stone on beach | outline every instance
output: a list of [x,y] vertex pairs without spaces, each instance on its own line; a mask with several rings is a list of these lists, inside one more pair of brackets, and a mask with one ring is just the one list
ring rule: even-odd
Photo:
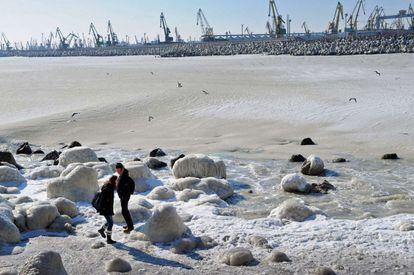
[[18,169],[13,168],[6,166],[0,166],[0,185],[7,187],[17,187],[26,182],[26,180],[20,173]]
[[313,274],[316,275],[336,275],[336,271],[335,273],[331,268],[325,267],[319,267],[317,268],[316,268]]
[[11,208],[1,207],[0,208],[0,241],[3,241],[7,243],[18,243],[20,240],[20,232],[18,228],[14,223],[13,213]]
[[268,246],[268,242],[267,239],[261,236],[251,236],[249,239],[249,244],[253,245],[253,246],[265,248]]
[[395,230],[404,232],[413,231],[414,231],[414,222],[408,221],[404,221],[399,223],[395,226]]
[[151,157],[161,157],[166,156],[166,153],[161,149],[159,148],[155,148],[157,149],[152,150],[149,155]]
[[306,158],[299,154],[297,155],[292,155],[290,159],[289,158],[289,162],[302,162],[306,161]]
[[184,154],[180,154],[180,155],[170,160],[170,166],[172,169],[177,160],[184,158],[185,156]]
[[[151,217],[151,213],[150,209],[152,205],[148,202],[137,196],[132,195],[130,199],[129,204],[129,209],[132,219],[134,223],[143,222],[147,220]],[[122,210],[120,201],[117,199],[114,204],[114,214],[113,219],[115,223],[124,223],[125,221],[122,214]]]
[[180,192],[177,196],[177,199],[180,201],[187,202],[192,199],[196,199],[201,195],[206,193],[200,190],[188,189],[184,189],[184,190]]
[[237,247],[229,250],[223,253],[220,260],[223,263],[230,266],[240,266],[247,265],[254,260],[252,253],[246,248]]
[[151,157],[144,160],[144,162],[150,169],[155,170],[159,170],[168,166],[167,163],[161,161],[155,158]]
[[310,138],[306,138],[302,140],[301,143],[302,146],[311,145],[316,145],[312,139]]
[[75,147],[70,149],[63,151],[59,157],[59,164],[64,167],[67,167],[69,164],[74,163],[82,163],[95,162],[99,162],[99,160],[95,152],[91,149],[87,147]]
[[105,267],[107,272],[111,273],[112,272],[124,273],[129,272],[132,270],[130,263],[120,258],[116,258],[106,263]]
[[223,179],[218,179],[213,177],[207,178],[202,178],[202,179],[191,177],[186,178],[176,179],[171,188],[177,191],[182,191],[186,189],[194,189],[202,191],[208,194],[214,194],[218,195],[222,199],[226,199],[234,194],[234,189],[227,180]]
[[78,214],[79,213],[77,207],[75,203],[65,198],[61,197],[52,201],[52,204],[56,206],[60,215],[67,215],[72,218],[76,217]]
[[276,250],[273,250],[269,256],[268,259],[269,262],[277,263],[284,262],[289,262],[291,261],[288,256],[284,253]]
[[17,150],[16,153],[18,156],[19,154],[26,155],[31,155],[33,152],[28,142],[23,143]]
[[9,163],[10,164],[14,166],[19,170],[23,169],[23,167],[18,164],[17,163],[12,153],[7,151],[0,151],[0,163],[3,162]]
[[220,179],[226,178],[226,169],[225,165],[223,161],[216,161],[204,155],[198,154],[196,155],[189,155],[176,161],[173,167],[173,174],[175,178],[183,178],[190,177],[201,178],[214,177]]
[[167,200],[171,199],[175,197],[175,195],[174,191],[167,187],[163,186],[157,186],[159,187],[155,187],[147,196],[149,199],[156,200]]
[[273,209],[268,217],[273,217],[281,219],[289,220],[291,221],[302,222],[315,215],[316,213],[314,210],[307,206],[305,204],[302,200],[293,198],[295,199],[289,199],[280,204],[277,208]]
[[47,154],[46,155],[41,161],[43,162],[44,161],[55,161],[59,159],[60,153],[55,150],[53,151],[52,151]]
[[64,267],[61,257],[58,253],[50,251],[45,251],[47,252],[42,252],[30,257],[25,263],[22,268],[19,274],[22,275],[47,275],[51,274],[56,275],[68,275]]
[[59,166],[42,166],[44,167],[40,167],[36,168],[32,171],[30,173],[27,177],[32,180],[46,179],[59,177],[60,175],[63,171],[63,167]]
[[136,161],[132,162],[128,162],[124,164],[125,168],[129,171],[129,176],[134,180],[135,184],[135,192],[140,193],[146,192],[147,191],[151,189],[151,185],[148,182],[149,179],[153,179],[155,178],[153,174],[151,172],[147,165],[142,162]]
[[391,153],[393,154],[386,154],[382,156],[382,159],[385,160],[398,160],[399,158],[399,156],[395,153]]
[[39,203],[36,202],[31,204],[26,210],[26,223],[29,230],[45,229],[49,227],[59,215],[58,209],[55,206],[48,203],[39,202]]
[[314,155],[310,155],[302,166],[301,171],[304,175],[315,176],[319,176],[323,174],[324,172],[324,164],[323,160],[319,157]]
[[288,174],[282,179],[281,184],[282,187],[285,192],[300,193],[305,193],[305,194],[310,192],[311,186],[306,180],[304,177],[299,174]]
[[72,224],[72,220],[69,216],[65,215],[60,215],[62,216],[58,216],[48,228],[48,230],[57,232],[61,232],[66,231],[67,227],[67,224],[71,225]]

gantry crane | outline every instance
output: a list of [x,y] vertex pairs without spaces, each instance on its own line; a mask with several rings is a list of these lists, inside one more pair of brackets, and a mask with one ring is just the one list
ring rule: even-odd
[[363,14],[365,14],[365,0],[358,0],[355,6],[353,11],[350,16],[347,22],[348,26],[349,26],[346,30],[347,32],[351,32],[352,33],[357,31],[358,29],[358,18],[362,7]]
[[282,37],[287,34],[286,33],[286,29],[284,26],[285,21],[284,21],[282,17],[279,13],[276,4],[274,0],[269,0],[269,11],[268,16],[273,18],[272,19],[272,23],[271,27],[272,31],[271,31],[270,35],[274,37]]
[[56,32],[55,38],[56,37],[58,37],[60,42],[59,47],[61,49],[65,49],[69,48],[71,44],[73,39],[75,38],[79,38],[76,34],[72,33],[70,33],[65,37],[62,33],[59,27],[57,27]]
[[47,38],[46,41],[45,45],[47,49],[52,49],[52,42],[54,38],[54,36],[53,32],[50,32],[48,40]]
[[305,34],[309,35],[310,33],[310,31],[308,27],[306,22],[303,22],[302,27],[305,31]]
[[13,47],[11,47],[10,42],[7,38],[4,32],[3,34],[2,32],[1,36],[3,37],[1,37],[5,45],[5,49],[8,51],[9,51],[13,49]]
[[110,20],[108,21],[107,30],[107,38],[106,45],[109,46],[117,46],[119,43],[118,37],[116,33],[114,31]]
[[343,5],[339,2],[338,1],[336,8],[333,19],[329,24],[328,29],[328,33],[331,34],[336,34],[340,32],[339,25],[341,18],[343,21],[344,17],[344,12]]
[[163,13],[161,13],[160,18],[160,28],[163,28],[165,40],[165,43],[172,43],[173,41],[173,37],[170,36],[171,32],[167,24],[165,17]]
[[250,36],[253,36],[253,32],[250,30],[248,26],[247,25],[244,31]]
[[[365,28],[367,30],[375,30],[376,28],[376,24],[377,18],[381,16],[385,16],[384,8],[377,5],[374,9],[370,15],[368,19],[367,24]],[[381,29],[385,29],[384,19],[383,21],[382,19],[381,25]]]
[[181,43],[184,42],[182,38],[181,39],[181,35],[180,35],[177,27],[175,27],[175,31],[176,41],[177,43]]
[[197,13],[197,26],[200,26],[202,31],[202,40],[205,41],[210,41],[214,40],[214,33],[213,29],[210,25],[202,10],[203,9],[199,9]]
[[100,47],[104,45],[104,41],[103,37],[99,34],[93,23],[91,23],[89,29],[89,35],[93,35],[95,43],[95,47]]

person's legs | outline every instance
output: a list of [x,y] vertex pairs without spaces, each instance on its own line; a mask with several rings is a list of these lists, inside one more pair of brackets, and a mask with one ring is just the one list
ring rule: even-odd
[[107,238],[107,242],[108,244],[112,244],[116,243],[116,242],[112,240],[112,233],[113,223],[113,219],[112,215],[105,215],[105,219],[107,220],[106,234]]
[[127,225],[127,229],[133,229],[134,227],[133,221],[128,208],[129,198],[129,197],[127,198],[122,198],[121,200],[122,214],[125,220]]
[[[108,222],[106,222],[98,231],[100,234],[102,238],[106,238],[107,236],[105,234],[106,229],[107,231],[108,226]],[[105,217],[106,219],[106,216]]]

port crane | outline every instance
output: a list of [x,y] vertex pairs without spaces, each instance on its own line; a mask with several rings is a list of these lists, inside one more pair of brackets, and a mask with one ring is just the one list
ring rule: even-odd
[[180,35],[177,27],[175,27],[175,32],[176,42],[180,43],[184,42],[181,37],[181,35]]
[[333,19],[329,24],[328,29],[328,33],[331,34],[337,34],[340,32],[339,25],[341,18],[343,21],[344,17],[344,12],[343,5],[339,2],[338,1],[336,8]]
[[268,16],[273,18],[272,19],[272,24],[274,25],[270,25],[272,30],[270,34],[273,37],[282,37],[287,34],[286,33],[286,29],[284,26],[285,21],[284,21],[282,17],[279,13],[276,4],[274,0],[269,0],[269,11]]
[[96,28],[93,23],[91,23],[89,29],[89,35],[92,35],[94,38],[96,48],[97,47],[102,47],[104,45],[104,41],[103,37],[99,34]]
[[197,13],[197,26],[200,26],[202,31],[202,40],[205,41],[210,41],[214,40],[214,33],[213,29],[210,25],[204,13],[201,8],[200,8]]
[[411,15],[411,17],[409,20],[407,17],[409,28],[410,30],[414,30],[414,7],[413,9],[412,4],[410,4],[407,12],[408,15]]
[[10,42],[7,38],[4,32],[1,35],[1,37],[5,45],[5,49],[8,51],[12,50],[13,48],[11,46]]
[[163,28],[164,32],[165,39],[165,43],[172,43],[173,41],[173,37],[170,36],[171,32],[167,24],[165,17],[163,13],[161,13],[160,18],[160,28]]
[[59,46],[60,49],[65,49],[69,48],[74,38],[79,38],[76,34],[72,33],[70,33],[65,37],[62,33],[59,27],[57,27],[55,37],[59,38],[60,43]]
[[308,27],[306,22],[303,22],[302,27],[305,31],[305,34],[308,35],[310,34],[310,31]]
[[354,9],[347,22],[347,23],[349,26],[350,27],[345,30],[348,32],[356,32],[358,29],[358,18],[360,14],[361,8],[362,8],[363,13],[365,16],[365,0],[358,0]]
[[117,46],[119,43],[118,37],[116,33],[114,31],[110,20],[108,21],[107,30],[107,38],[106,45],[109,46]]
[[[365,28],[367,30],[374,30],[376,27],[376,21],[378,17],[386,15],[383,7],[379,7],[378,4],[374,9],[370,15],[368,19],[367,24]],[[385,25],[383,20],[381,23],[381,29],[385,29]]]

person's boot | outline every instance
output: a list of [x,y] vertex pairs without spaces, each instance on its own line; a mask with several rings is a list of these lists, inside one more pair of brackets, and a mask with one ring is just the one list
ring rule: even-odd
[[130,232],[134,230],[134,227],[127,227],[126,230],[125,228],[123,232],[126,234],[130,234]]
[[102,228],[98,230],[98,231],[102,238],[106,238],[107,236],[105,234],[105,227],[102,227]]
[[107,234],[107,244],[114,244],[117,242],[113,240],[112,239],[112,232],[108,231],[106,232]]

